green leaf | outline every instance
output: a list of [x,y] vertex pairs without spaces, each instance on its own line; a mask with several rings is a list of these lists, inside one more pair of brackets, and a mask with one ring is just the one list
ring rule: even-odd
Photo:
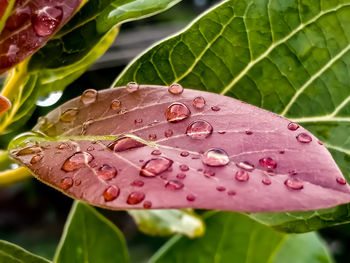
[[177,233],[183,234],[191,238],[202,236],[205,230],[205,226],[201,218],[193,212],[186,210],[178,210],[174,209],[164,210],[159,210],[155,209],[153,210],[128,210],[128,212],[134,219],[138,226],[140,231],[150,235],[165,236]]
[[54,262],[60,263],[73,262],[86,262],[97,263],[101,262],[105,263],[124,262],[129,262],[129,258],[124,238],[122,234],[118,228],[94,209],[88,205],[76,201],[73,206],[65,226],[64,232],[56,252]]
[[10,72],[2,92],[3,95],[10,99],[13,105],[12,109],[0,118],[0,134],[9,132],[17,129],[24,124],[26,120],[30,117],[35,108],[35,104],[39,97],[44,97],[53,92],[59,92],[63,91],[65,87],[71,83],[86,71],[88,67],[108,49],[113,42],[118,32],[118,25],[128,21],[139,19],[163,11],[182,0],[155,0],[146,2],[142,0],[126,0],[122,1],[112,0],[89,0],[74,16],[46,45],[37,52],[28,60],[20,64]]
[[2,240],[0,240],[0,262],[9,263],[47,263],[51,262],[41,257],[35,255],[29,252],[18,246]]
[[176,235],[163,246],[152,258],[149,262],[199,262],[203,263],[210,262],[248,262],[252,263],[275,262],[332,262],[332,261],[325,247],[314,233],[298,235],[288,235],[277,232],[250,219],[244,215],[227,212],[209,212],[206,220],[207,230],[204,236],[194,240],[190,240],[180,235]]
[[[350,0],[332,0],[323,1],[309,0],[257,0],[249,1],[229,0],[221,3],[201,16],[182,32],[156,45],[132,62],[116,80],[114,85],[119,86],[131,81],[154,84],[168,85],[176,81],[186,88],[200,89],[231,96],[268,110],[275,112],[303,125],[319,138],[329,150],[348,181],[350,181],[350,141],[348,135],[350,131]],[[328,226],[342,222],[350,222],[349,217],[339,217],[338,210],[344,212],[344,208],[335,208],[335,215],[326,212],[327,220],[319,221],[317,214],[324,212],[310,212],[311,216],[283,214],[275,215],[290,219],[285,221],[291,232],[295,221],[299,225],[305,223],[305,219],[319,222],[318,227]],[[307,224],[303,231],[316,228],[311,224]],[[268,219],[263,222],[269,223]]]

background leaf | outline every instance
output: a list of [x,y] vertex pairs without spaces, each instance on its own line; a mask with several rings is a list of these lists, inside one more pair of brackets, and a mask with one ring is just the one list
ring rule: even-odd
[[[350,1],[328,1],[292,0],[284,1],[270,0],[238,1],[225,1],[207,12],[182,32],[156,45],[132,62],[117,79],[114,85],[121,86],[131,81],[167,85],[177,81],[186,87],[210,91],[227,95],[280,114],[300,123],[318,137],[330,151],[348,181],[350,177],[350,143],[348,135],[350,131],[349,119],[350,113],[350,84],[348,70],[350,63]],[[336,213],[322,222],[315,216],[308,219],[320,222],[319,226],[349,222],[348,217],[338,217]],[[287,228],[293,230],[292,223],[300,214],[296,213],[291,219]],[[303,224],[308,217],[301,216],[298,224]],[[345,211],[343,206],[335,211]],[[312,224],[304,229],[313,229]],[[283,213],[282,218],[289,217]]]
[[104,217],[93,208],[85,204],[79,202],[75,202],[66,223],[65,229],[55,256],[54,262],[60,263],[73,262],[92,262],[97,263],[101,262],[106,263],[113,262],[129,262],[129,258],[124,238],[122,234],[116,226]]
[[350,201],[350,189],[326,148],[318,143],[316,138],[304,129],[277,115],[228,97],[206,92],[185,89],[180,95],[170,91],[177,85],[169,87],[170,92],[163,86],[129,84],[125,87],[100,91],[87,90],[80,96],[64,104],[44,117],[33,129],[34,133],[24,134],[11,143],[11,156],[32,171],[37,178],[72,197],[100,206],[112,209],[153,208],[198,208],[256,212],[306,210],[329,207]]
[[3,89],[2,94],[8,97],[14,106],[9,113],[1,117],[0,122],[0,133],[6,133],[17,129],[25,123],[35,108],[37,102],[40,97],[44,99],[54,93],[58,100],[65,87],[71,83],[87,70],[88,67],[108,49],[113,42],[118,32],[117,26],[125,22],[143,18],[165,10],[182,0],[154,0],[145,2],[141,0],[114,1],[108,0],[90,0],[85,4],[63,28],[42,48],[37,52],[26,62],[12,70]]
[[311,233],[300,235],[288,235],[277,232],[250,219],[244,215],[226,212],[208,212],[206,219],[207,231],[203,237],[193,240],[177,235],[167,242],[152,258],[149,262],[223,262],[254,262],[258,263],[269,262],[301,262],[309,263],[314,262],[333,262],[324,244],[320,241],[315,233]]
[[175,233],[179,233],[187,236],[191,238],[202,236],[205,230],[204,224],[201,218],[193,212],[186,210],[177,210],[173,209],[161,210],[154,209],[150,210],[128,210],[128,212],[134,219],[138,226],[139,230],[149,235],[162,236],[167,236]]
[[30,253],[22,248],[18,247],[18,246],[2,240],[0,240],[0,262],[13,263],[49,263],[49,261],[43,258]]

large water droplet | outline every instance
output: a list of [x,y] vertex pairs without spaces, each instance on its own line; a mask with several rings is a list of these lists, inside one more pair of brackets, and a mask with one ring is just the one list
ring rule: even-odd
[[81,99],[80,99],[83,104],[88,104],[93,103],[97,100],[97,96],[98,92],[94,89],[89,89],[85,90],[81,96]]
[[120,191],[118,187],[113,185],[112,186],[108,186],[103,193],[104,200],[107,202],[109,202],[115,200],[119,195]]
[[337,177],[336,180],[336,182],[342,185],[346,185],[346,183],[347,183],[345,179],[341,177]]
[[21,156],[26,155],[40,153],[42,150],[42,148],[37,146],[30,146],[32,147],[27,147],[22,149],[16,153],[17,156]]
[[70,177],[66,177],[62,179],[60,185],[63,190],[66,190],[73,186],[73,179]]
[[148,209],[152,207],[152,202],[150,201],[144,201],[143,206],[145,209]]
[[98,176],[105,180],[109,180],[113,178],[117,175],[117,171],[114,167],[107,164],[103,164],[98,170],[97,172]]
[[178,102],[174,102],[176,103],[172,103],[167,109],[165,114],[168,122],[178,122],[185,119],[189,117],[191,113],[187,106],[185,104]]
[[65,161],[62,166],[61,169],[67,172],[71,172],[76,170],[86,165],[92,161],[94,157],[90,154],[86,152],[76,152]]
[[115,140],[107,146],[109,149],[115,152],[120,152],[131,149],[145,146],[146,145],[139,141],[131,137],[127,136],[123,136],[121,137],[120,137]]
[[223,166],[228,164],[229,162],[229,158],[227,154],[224,150],[217,148],[212,148],[214,149],[210,149],[203,154],[202,158],[202,162],[207,165],[210,166]]
[[290,122],[287,127],[288,127],[289,130],[294,131],[298,129],[299,127],[299,125],[295,123],[291,122]]
[[138,90],[139,89],[139,85],[135,82],[129,82],[126,86],[127,91],[131,93],[132,92],[134,92]]
[[186,196],[186,199],[191,202],[195,201],[196,197],[192,194],[190,194]]
[[48,95],[44,96],[40,96],[36,102],[36,105],[42,107],[48,107],[55,104],[62,96],[62,91],[53,91]]
[[237,163],[236,164],[237,167],[245,170],[250,172],[254,170],[254,165],[246,161]]
[[133,192],[130,194],[129,195],[127,199],[127,203],[131,205],[134,205],[139,203],[143,201],[145,197],[145,194],[142,192]]
[[304,133],[300,133],[296,138],[299,142],[304,143],[310,143],[312,140],[311,136],[307,135],[309,134]]
[[120,110],[121,106],[121,102],[118,100],[113,100],[111,103],[110,108],[113,110]]
[[55,30],[61,21],[62,20],[63,12],[61,8],[59,7],[51,7],[47,6],[40,10],[36,16],[33,21],[33,26],[35,31],[37,35],[43,37],[51,35]]
[[41,154],[36,154],[38,155],[33,156],[30,161],[31,164],[35,164],[39,162],[43,157]]
[[146,162],[142,167],[140,173],[141,176],[149,177],[153,177],[162,173],[167,170],[172,166],[173,162],[173,161],[167,158],[163,157],[156,157],[158,158],[154,158]]
[[293,190],[299,190],[303,189],[303,185],[302,182],[297,179],[292,178],[288,178],[290,179],[285,180],[284,184],[289,188]]
[[165,186],[167,189],[172,190],[179,190],[183,188],[184,186],[185,185],[181,182],[177,180],[171,180],[167,182]]
[[263,158],[259,160],[259,164],[263,167],[267,168],[272,169],[277,167],[277,162],[273,159],[269,157],[265,157],[267,158]]
[[78,114],[79,113],[79,109],[75,108],[71,108],[73,109],[68,109],[61,114],[60,119],[63,122],[70,122],[74,120]]
[[193,139],[204,139],[211,135],[213,131],[213,128],[211,124],[206,121],[202,120],[198,120],[196,121],[195,121],[190,124],[189,125],[186,130],[186,134],[192,138]]
[[194,108],[199,109],[197,110],[203,109],[206,103],[205,99],[202,97],[200,96],[193,99],[193,104]]
[[177,83],[172,83],[174,84],[170,85],[168,89],[169,93],[173,94],[174,95],[179,95],[183,93],[184,89],[181,85]]
[[235,179],[241,182],[245,182],[249,180],[249,176],[248,172],[243,170],[240,170],[236,172],[235,175]]

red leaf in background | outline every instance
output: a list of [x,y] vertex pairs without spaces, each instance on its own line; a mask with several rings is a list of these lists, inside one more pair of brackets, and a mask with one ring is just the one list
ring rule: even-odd
[[29,56],[30,56],[47,42],[52,35],[68,21],[80,5],[81,0],[75,0],[71,1],[67,0],[52,1],[36,0],[17,0],[11,14],[7,20],[5,27],[0,36],[0,74],[6,71]]
[[[330,207],[350,201],[350,189],[328,151],[310,132],[280,116],[231,98],[201,91],[184,89],[183,93],[173,93],[165,87],[155,86],[140,86],[138,90],[134,88],[116,88],[97,92],[91,97],[91,89],[79,97],[66,103],[46,116],[34,129],[50,136],[64,136],[52,141],[29,143],[23,148],[12,150],[12,156],[33,171],[39,179],[73,197],[95,205],[115,209],[140,208],[182,208],[187,207],[255,212],[264,211],[308,210]],[[120,135],[117,140],[88,136]]]

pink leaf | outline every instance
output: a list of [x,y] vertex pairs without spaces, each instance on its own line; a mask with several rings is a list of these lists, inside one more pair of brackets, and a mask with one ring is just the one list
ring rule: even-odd
[[17,0],[11,15],[7,19],[5,27],[0,36],[0,74],[4,72],[13,66],[22,61],[27,57],[31,55],[46,43],[53,34],[67,22],[77,9],[79,7],[81,0],[75,0],[71,1],[65,0],[55,1],[33,0],[27,1],[21,0]]
[[[43,138],[35,144],[31,142],[11,151],[13,157],[32,170],[39,179],[71,196],[94,205],[114,209],[143,208],[183,208],[187,207],[255,212],[267,211],[308,210],[330,207],[350,201],[350,189],[327,149],[309,132],[297,124],[292,124],[285,118],[234,99],[211,93],[186,89],[181,93],[171,94],[166,88],[158,86],[140,86],[138,90],[131,86],[96,92],[88,89],[82,96],[68,102],[49,114],[33,130],[55,138]],[[109,137],[103,137],[111,135],[120,138],[115,141]]]

